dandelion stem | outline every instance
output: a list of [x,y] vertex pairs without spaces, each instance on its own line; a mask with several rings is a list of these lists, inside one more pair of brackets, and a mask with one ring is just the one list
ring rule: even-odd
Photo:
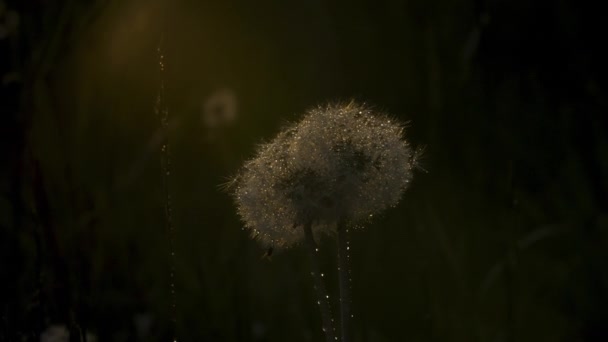
[[342,342],[348,342],[352,341],[351,317],[351,282],[350,275],[349,254],[348,229],[343,221],[339,221],[337,229],[338,235],[337,239],[338,243],[338,254],[339,276],[340,299],[341,319],[341,330]]
[[321,275],[317,256],[318,248],[313,236],[311,223],[306,223],[304,227],[305,236],[308,247],[312,272],[311,273],[313,277],[318,298],[318,302],[321,314],[323,329],[327,342],[334,342],[338,339],[335,334],[335,329],[333,325],[327,291]]

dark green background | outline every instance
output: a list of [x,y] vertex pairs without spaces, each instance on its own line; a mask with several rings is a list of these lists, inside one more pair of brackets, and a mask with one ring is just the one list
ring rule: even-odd
[[[169,341],[172,337],[168,232],[166,228],[160,160],[161,124],[154,107],[160,82],[157,49],[162,31],[164,40],[166,103],[169,109],[172,162],[170,177],[176,257],[176,334],[178,341],[321,341],[321,325],[304,248],[275,252],[271,261],[261,259],[264,250],[243,231],[230,196],[220,188],[254,152],[256,143],[271,139],[283,126],[311,107],[328,101],[358,99],[407,123],[406,136],[413,146],[426,146],[422,166],[400,204],[351,234],[355,341],[604,341],[608,339],[608,110],[606,69],[608,38],[604,14],[593,1],[424,1],[113,1],[3,0],[20,17],[18,29],[0,41],[1,112],[0,245],[0,341],[34,340],[52,323],[89,331],[101,341]],[[222,87],[233,90],[238,102],[238,118],[231,124],[210,131],[201,121],[201,102]],[[321,239],[322,264],[335,305],[338,297],[334,239]],[[137,337],[135,317],[151,317],[151,329],[146,337]]]

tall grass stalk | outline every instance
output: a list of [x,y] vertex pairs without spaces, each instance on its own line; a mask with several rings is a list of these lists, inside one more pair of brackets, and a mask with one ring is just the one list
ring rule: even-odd
[[172,202],[170,189],[171,159],[169,137],[169,110],[165,100],[165,86],[164,81],[165,65],[163,49],[164,39],[164,32],[163,32],[157,49],[159,68],[159,86],[155,110],[160,119],[163,140],[161,146],[161,181],[163,189],[165,226],[168,237],[169,278],[170,294],[170,306],[169,310],[170,314],[171,324],[170,328],[173,342],[177,340],[176,334],[177,307],[175,283],[175,271],[176,267],[175,256],[175,232],[172,217]]

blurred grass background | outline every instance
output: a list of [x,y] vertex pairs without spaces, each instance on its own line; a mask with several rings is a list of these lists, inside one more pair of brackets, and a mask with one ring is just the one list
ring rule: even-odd
[[[160,159],[161,125],[154,111],[160,82],[157,49],[163,32],[166,100],[170,113],[171,175],[176,261],[177,341],[319,341],[322,333],[306,257],[300,248],[275,252],[271,262],[260,258],[264,251],[243,231],[229,195],[218,188],[253,154],[256,143],[271,139],[285,123],[294,120],[309,107],[334,100],[359,99],[408,123],[407,137],[414,146],[427,146],[423,166],[399,206],[374,219],[368,227],[352,233],[355,341],[605,341],[608,337],[608,118],[606,60],[607,31],[602,12],[594,1],[471,0],[467,1],[222,1],[0,0],[1,149],[0,221],[0,341],[37,340],[53,324],[91,333],[99,341],[169,341],[172,337],[168,235],[165,227]],[[320,242],[330,290],[337,305],[337,281],[334,240]]]

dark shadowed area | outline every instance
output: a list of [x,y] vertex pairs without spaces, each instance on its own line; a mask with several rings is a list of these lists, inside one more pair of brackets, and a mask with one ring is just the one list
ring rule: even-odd
[[[353,341],[475,341],[479,342],[608,341],[608,92],[608,33],[604,12],[595,1],[416,0],[394,1],[0,0],[0,341],[323,341],[323,334],[305,245],[271,252],[250,237],[237,214],[232,195],[224,188],[260,143],[271,140],[287,123],[296,121],[309,108],[330,102],[358,100],[407,124],[405,136],[412,146],[426,148],[420,166],[400,203],[351,232]],[[334,313],[338,313],[337,239],[319,236],[320,260]]]

